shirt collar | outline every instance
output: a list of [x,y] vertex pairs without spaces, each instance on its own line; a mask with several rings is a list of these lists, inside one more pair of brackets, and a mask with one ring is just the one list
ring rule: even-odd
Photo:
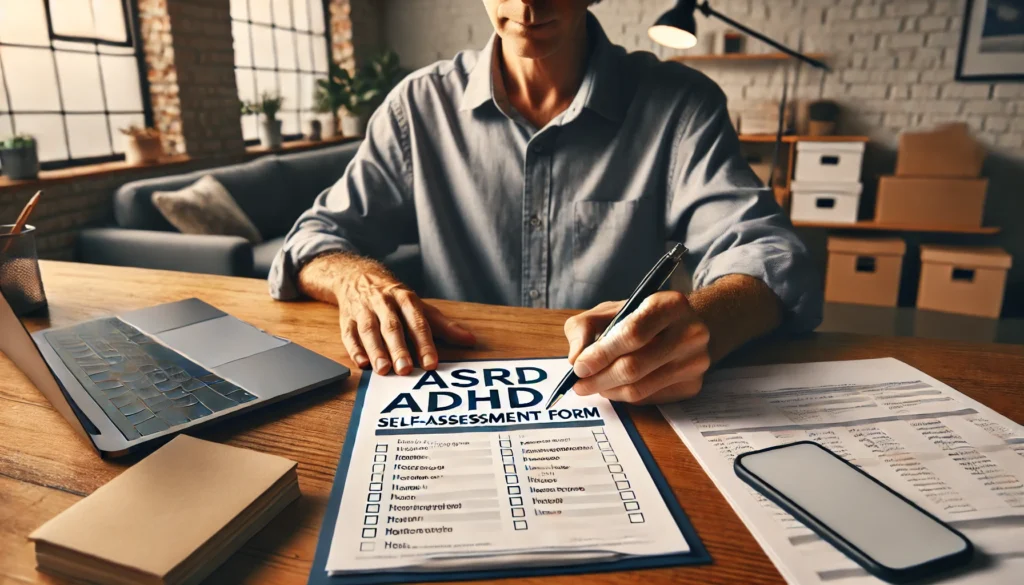
[[[619,62],[625,49],[611,43],[596,18],[588,11],[587,18],[588,36],[591,46],[587,69],[577,94],[565,114],[564,123],[574,119],[583,108],[589,109],[610,120],[617,121],[623,119],[629,98],[620,83]],[[500,76],[500,71],[497,61],[500,38],[493,33],[471,70],[460,106],[461,110],[473,110],[488,102],[492,102],[503,111],[510,108]]]

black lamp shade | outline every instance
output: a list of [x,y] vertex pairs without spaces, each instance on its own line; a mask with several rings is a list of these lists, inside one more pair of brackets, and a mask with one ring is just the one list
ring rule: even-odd
[[695,46],[697,42],[696,35],[696,22],[694,16],[695,0],[679,0],[677,5],[662,15],[648,30],[649,37],[656,42],[667,47],[678,49],[686,49]]

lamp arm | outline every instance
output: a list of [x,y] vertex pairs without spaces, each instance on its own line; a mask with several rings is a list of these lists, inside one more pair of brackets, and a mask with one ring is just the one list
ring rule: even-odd
[[793,50],[754,30],[712,9],[706,0],[695,7],[706,16],[713,16],[753,37],[758,39],[786,54],[794,58],[802,61],[827,72],[831,71],[828,65],[820,61]]

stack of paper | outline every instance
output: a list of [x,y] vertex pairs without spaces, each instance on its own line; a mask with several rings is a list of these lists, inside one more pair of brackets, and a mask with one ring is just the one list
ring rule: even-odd
[[174,584],[199,582],[299,495],[295,462],[275,456],[180,436],[32,533],[39,569],[92,582],[119,584]]
[[903,362],[887,359],[768,366],[722,370],[709,377],[697,399],[662,407],[663,413],[787,580],[793,585],[883,585],[875,578],[776,505],[741,481],[732,470],[735,457],[745,452],[806,439],[825,446],[963,533],[973,542],[980,560],[969,571],[943,580],[944,584],[962,583],[1000,585],[1024,581],[1024,427]]

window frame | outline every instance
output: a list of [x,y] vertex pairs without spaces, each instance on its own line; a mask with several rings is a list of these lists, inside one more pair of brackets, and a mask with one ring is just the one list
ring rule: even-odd
[[[123,47],[132,47],[138,73],[143,118],[147,127],[154,126],[154,117],[151,99],[136,0],[120,0],[124,10],[127,41],[123,42],[55,34],[53,30],[50,4],[49,0],[40,0],[44,5],[49,42],[48,46],[5,42],[0,39],[0,47],[12,47],[49,51],[54,70],[59,110],[35,110],[21,111],[22,114],[43,115],[60,115],[68,158],[63,160],[40,162],[40,170],[53,170],[125,160],[125,153],[114,153],[114,131],[110,128],[109,119],[111,115],[137,114],[137,111],[110,110],[102,76],[100,80],[100,90],[104,109],[87,113],[103,115],[107,121],[107,140],[112,154],[88,157],[73,157],[67,119],[69,115],[79,115],[83,112],[68,112],[64,105],[60,72],[57,62],[57,52],[95,55],[98,61],[100,56],[99,45]],[[2,55],[0,53],[0,80],[3,84],[7,108],[3,113],[9,117],[13,136],[18,134],[15,116],[18,112],[12,105]],[[54,41],[89,43],[94,45],[92,50],[61,48],[54,47]]]
[[[230,23],[245,23],[249,41],[249,53],[250,65],[241,67],[235,62],[232,67],[236,73],[236,80],[238,69],[247,69],[252,71],[255,85],[255,71],[268,71],[274,73],[278,88],[280,88],[279,73],[311,73],[315,75],[320,75],[317,71],[306,72],[299,69],[297,64],[295,70],[279,69],[276,35],[272,35],[274,62],[273,68],[255,66],[255,49],[253,41],[253,26],[269,26],[263,23],[253,22],[252,17],[250,0],[245,0],[247,19],[242,19],[230,16]],[[324,30],[322,35],[326,50],[326,58],[328,70],[332,61],[333,50],[330,14],[330,0],[307,0],[311,2],[320,2],[324,21]],[[300,120],[299,134],[282,134],[282,143],[303,140],[302,127]],[[289,28],[280,27],[272,21],[269,27],[272,31],[279,29],[294,33],[307,32],[312,35],[312,31],[300,31],[293,25]],[[245,146],[255,146],[260,144],[259,138],[245,139],[243,129],[243,137]],[[289,0],[289,7],[295,2],[300,0]],[[259,100],[259,94],[255,93],[254,98]],[[273,3],[271,3],[271,14],[273,14]],[[259,133],[259,128],[257,124],[257,137]],[[301,114],[304,110],[297,110]]]

